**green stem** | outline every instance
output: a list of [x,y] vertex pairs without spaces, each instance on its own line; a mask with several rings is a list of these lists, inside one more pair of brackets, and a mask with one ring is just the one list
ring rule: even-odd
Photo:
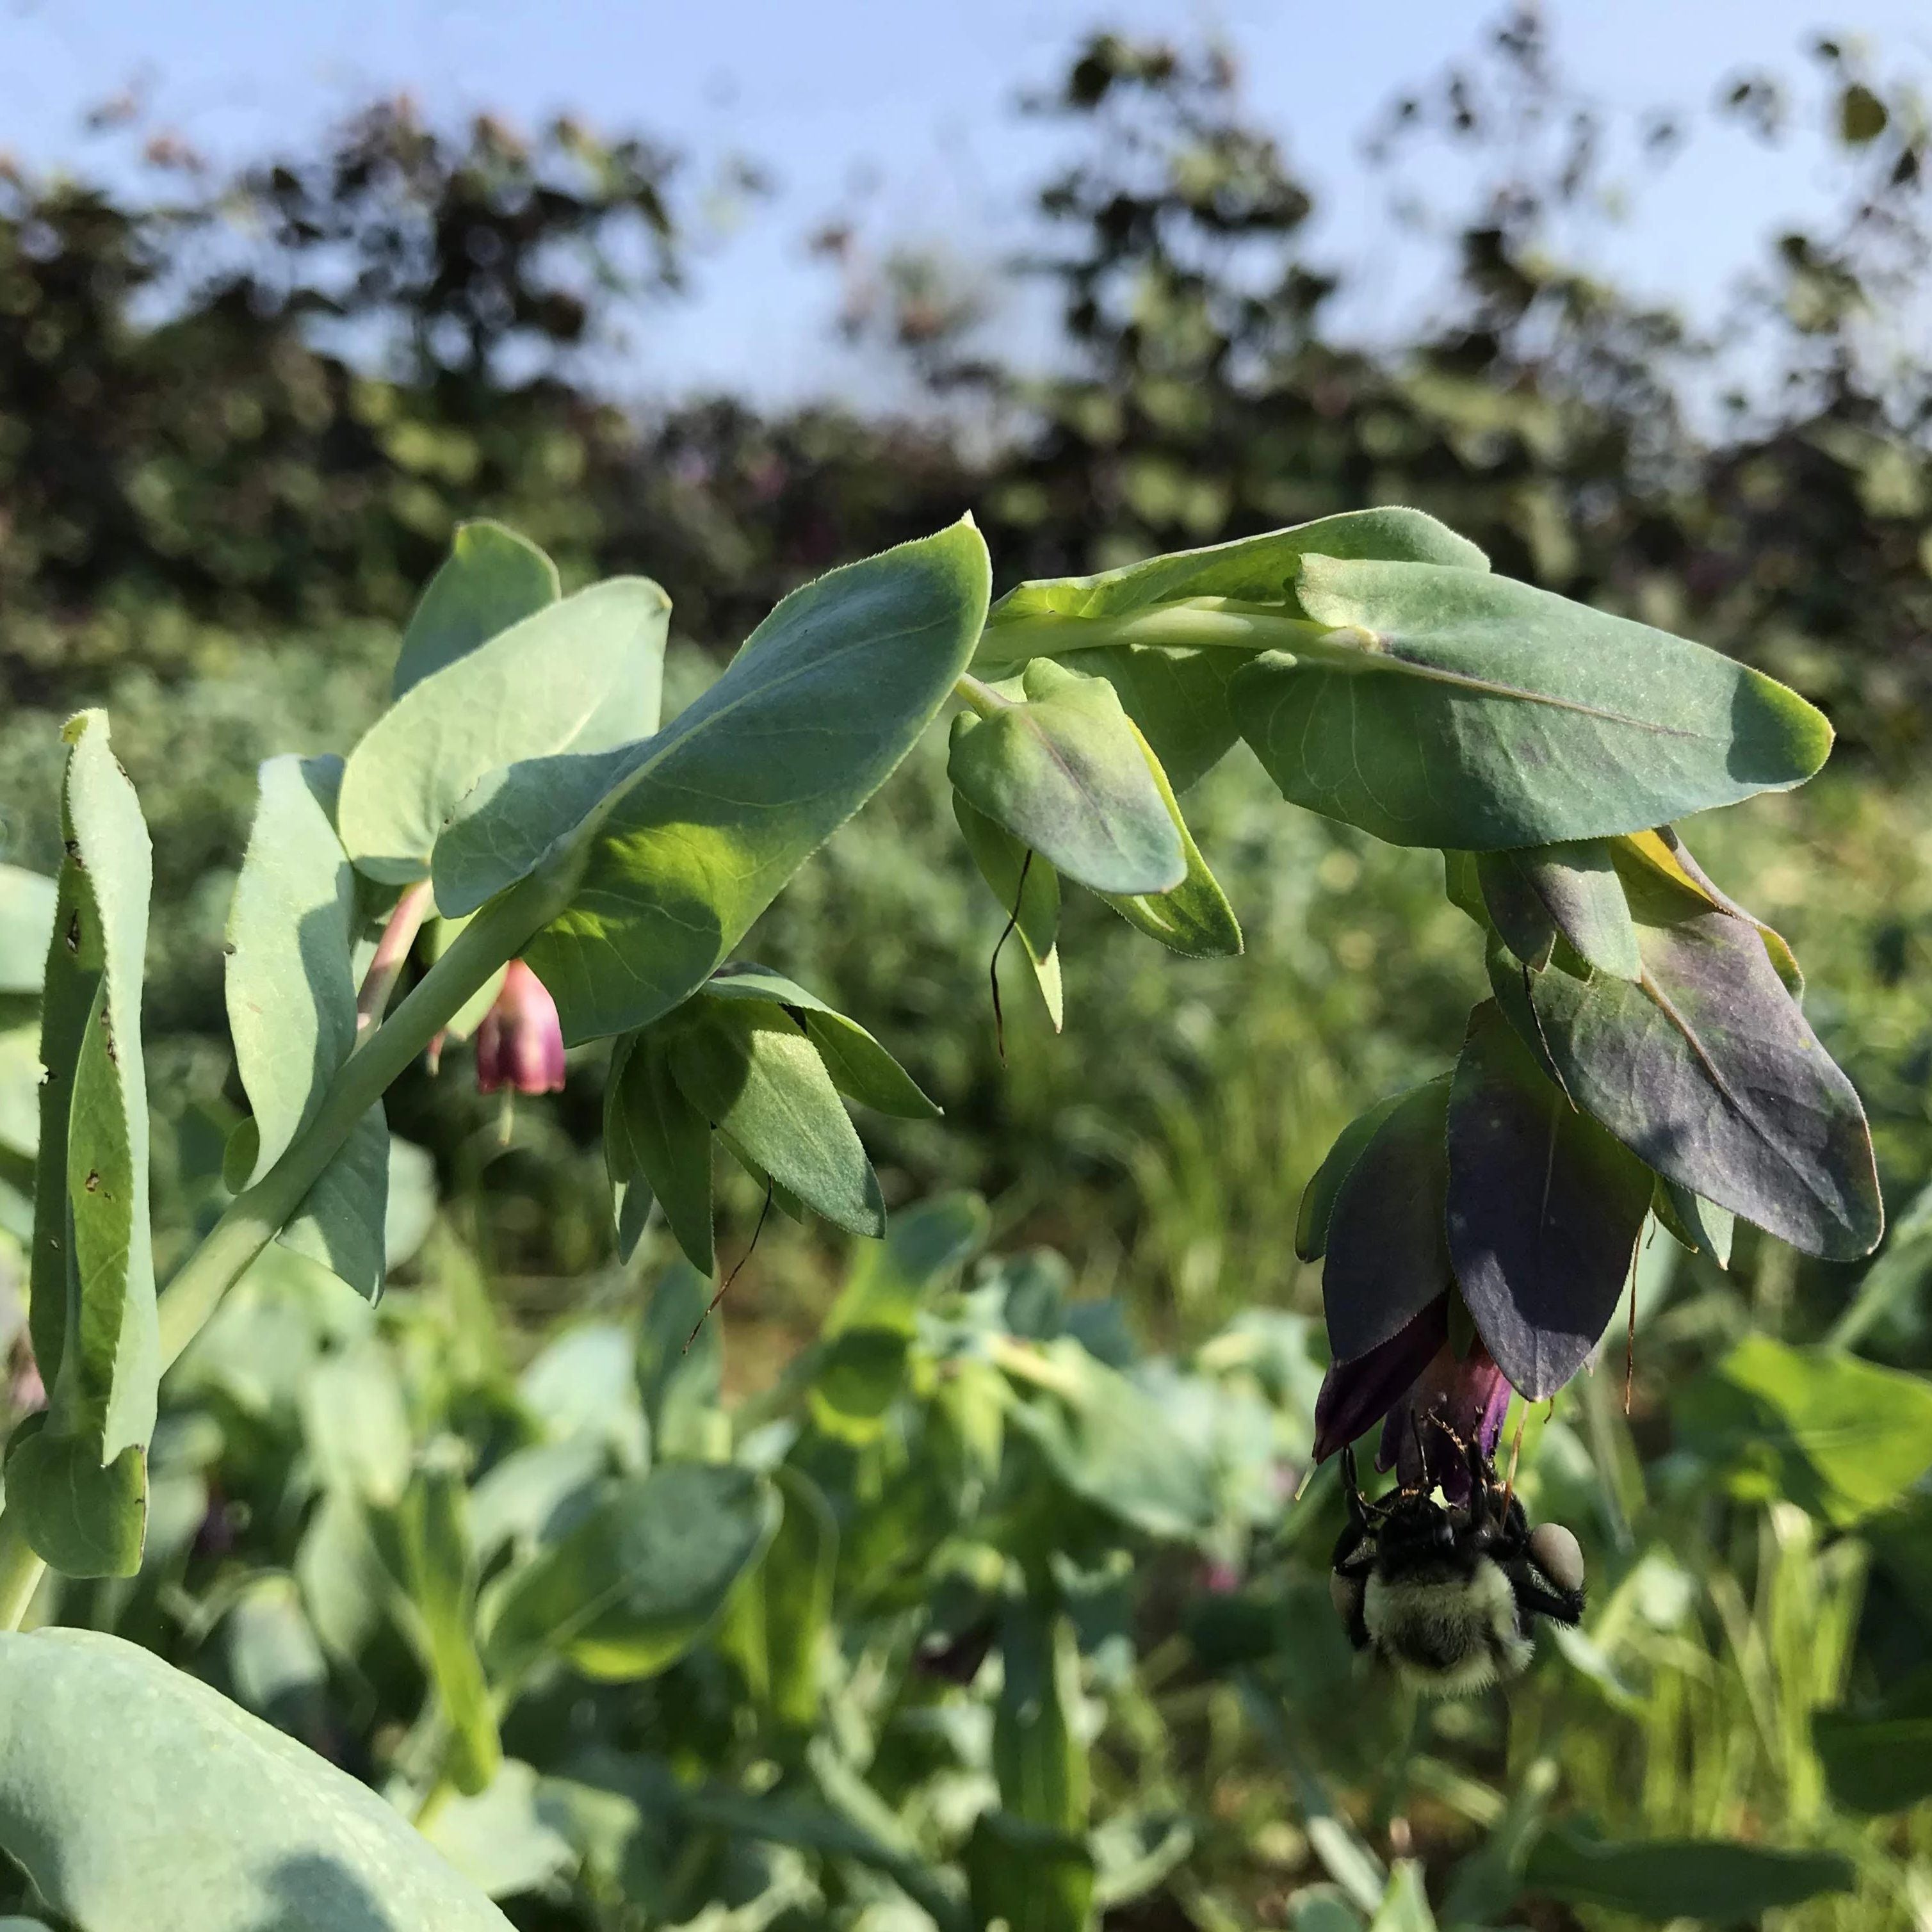
[[339,1069],[315,1116],[263,1178],[236,1198],[176,1276],[160,1300],[163,1366],[171,1365],[213,1313],[234,1281],[294,1215],[324,1169],[370,1107],[457,1012],[560,908],[568,890],[558,878],[540,873],[520,883],[481,911],[388,1018]]
[[956,682],[952,693],[982,718],[990,718],[1001,710],[1012,708],[1010,703],[980,680],[968,674],[962,674]]
[[1198,598],[1160,604],[1114,617],[1045,615],[1010,620],[988,632],[984,646],[1000,662],[1018,664],[1036,656],[1063,656],[1082,650],[1119,644],[1174,648],[1227,648],[1257,652],[1272,650],[1359,662],[1365,646],[1358,640],[1366,634],[1348,626],[1342,630],[1288,615],[1280,608],[1217,598]]
[[24,1620],[46,1568],[44,1562],[28,1543],[16,1520],[0,1516],[0,1630],[17,1630]]

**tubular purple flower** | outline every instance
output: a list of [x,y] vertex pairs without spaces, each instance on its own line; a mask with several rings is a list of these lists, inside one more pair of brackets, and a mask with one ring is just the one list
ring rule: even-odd
[[1471,1481],[1464,1445],[1477,1442],[1485,1460],[1492,1460],[1514,1390],[1479,1338],[1473,1341],[1468,1354],[1458,1360],[1446,1338],[1409,1388],[1390,1408],[1384,1421],[1376,1466],[1383,1471],[1394,1468],[1403,1488],[1422,1489],[1438,1484],[1449,1502],[1466,1502]]
[[1324,1461],[1381,1420],[1383,1427],[1376,1466],[1396,1469],[1404,1487],[1425,1489],[1438,1484],[1451,1502],[1465,1501],[1470,1478],[1461,1445],[1478,1441],[1486,1458],[1492,1458],[1513,1390],[1479,1338],[1473,1341],[1467,1355],[1458,1359],[1449,1340],[1447,1294],[1428,1304],[1390,1340],[1350,1362],[1331,1364],[1317,1398],[1313,1454],[1316,1462]]
[[476,1036],[478,1090],[487,1095],[507,1088],[529,1096],[562,1090],[565,1082],[565,1052],[558,1011],[551,994],[532,969],[520,959],[509,962],[499,995],[479,1026]]

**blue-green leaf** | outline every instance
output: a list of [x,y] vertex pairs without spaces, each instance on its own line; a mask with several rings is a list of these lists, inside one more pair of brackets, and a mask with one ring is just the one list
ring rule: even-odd
[[480,519],[458,525],[449,555],[425,588],[404,633],[392,682],[392,698],[399,698],[422,679],[458,660],[490,638],[559,599],[562,586],[555,566],[541,549],[500,524]]
[[604,757],[539,758],[511,767],[478,789],[436,849],[436,897],[443,913],[460,915],[528,873],[552,850],[577,868],[572,904],[538,935],[525,955],[556,998],[567,1041],[629,1030],[659,1017],[702,985],[802,862],[880,787],[930,722],[955,683],[984,618],[990,566],[978,531],[964,520],[934,536],[834,572],[788,596],[754,632],[718,682],[650,742]]
[[[342,776],[338,824],[343,842],[357,869],[375,880],[404,884],[429,877],[433,848],[478,780],[511,763],[569,752],[597,753],[646,738],[657,728],[668,600],[652,582],[620,577],[547,606],[413,682],[352,751]],[[444,913],[472,909],[442,905]]]
[[1428,564],[1342,561],[1310,556],[1295,587],[1306,616],[1333,629],[1328,639],[1258,658],[1235,679],[1230,699],[1246,736],[1286,798],[1395,843],[1486,850],[1634,832],[1693,812],[1803,782],[1825,761],[1832,734],[1821,713],[1776,681],[1696,644],[1505,578]]

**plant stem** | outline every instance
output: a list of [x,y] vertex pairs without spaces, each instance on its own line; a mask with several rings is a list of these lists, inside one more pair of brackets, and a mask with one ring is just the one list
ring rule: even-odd
[[23,1621],[45,1570],[45,1562],[28,1543],[16,1520],[0,1516],[0,1630],[17,1630]]
[[954,686],[953,694],[982,718],[990,718],[1001,710],[1011,708],[1010,703],[980,680],[968,674],[962,674]]
[[[1035,656],[1069,655],[1084,650],[1127,644],[1180,648],[1228,648],[1252,652],[1285,650],[1298,656],[1345,656],[1359,662],[1364,646],[1349,640],[1364,635],[1348,627],[1338,634],[1334,628],[1288,615],[1283,609],[1219,598],[1198,598],[1158,604],[1113,618],[1046,614],[1002,623],[988,634],[987,644],[1016,666]],[[1322,640],[1333,637],[1336,641],[1324,651]]]
[[448,1021],[559,909],[568,892],[558,878],[541,872],[520,883],[482,910],[387,1019],[339,1069],[316,1115],[263,1178],[236,1199],[170,1282],[160,1303],[163,1366],[170,1366],[212,1314],[234,1281],[294,1215],[321,1174],[363,1116]]
[[359,1038],[381,1023],[395,984],[434,902],[432,883],[426,879],[405,890],[388,920],[366,974],[357,1000],[357,1033]]

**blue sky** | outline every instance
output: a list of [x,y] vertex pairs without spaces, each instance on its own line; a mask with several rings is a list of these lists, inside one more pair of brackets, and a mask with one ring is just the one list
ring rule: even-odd
[[[566,108],[608,130],[636,126],[690,151],[697,167],[734,150],[765,164],[782,191],[706,248],[694,301],[651,325],[647,387],[657,392],[724,385],[770,398],[867,386],[873,372],[827,340],[834,292],[800,238],[826,214],[857,208],[875,241],[938,242],[964,264],[994,260],[1024,232],[1026,190],[1052,151],[1046,130],[1015,123],[1016,94],[1051,81],[1082,32],[1096,22],[1179,34],[1219,33],[1242,54],[1246,97],[1322,194],[1317,244],[1354,271],[1354,310],[1366,322],[1409,290],[1379,184],[1366,179],[1357,156],[1362,127],[1387,96],[1468,50],[1497,8],[1442,0],[1128,0],[1100,8],[1082,0],[0,0],[0,142],[26,161],[106,170],[113,156],[80,128],[86,107],[132,83],[151,118],[216,157],[238,157],[326,123],[373,94],[407,88],[433,113],[491,110],[527,123]],[[1722,77],[1752,64],[1795,68],[1806,38],[1821,26],[1867,36],[1886,54],[1932,68],[1932,9],[1922,1],[1700,0],[1550,0],[1546,8],[1564,64],[1610,109],[1705,106]],[[1706,308],[1783,211],[1816,203],[1822,176],[1815,150],[1771,158],[1740,136],[1702,138],[1600,247],[1647,287]]]

